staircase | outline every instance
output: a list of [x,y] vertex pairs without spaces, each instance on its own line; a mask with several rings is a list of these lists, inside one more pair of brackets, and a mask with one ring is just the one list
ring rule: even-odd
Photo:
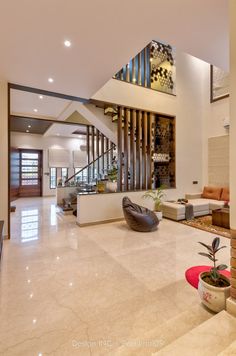
[[116,356],[141,356],[145,355],[160,356],[214,356],[218,355],[223,356],[231,356],[236,355],[236,319],[225,311],[216,314],[212,314],[201,305],[196,305],[190,309],[167,321],[164,324],[141,335],[131,342],[138,345],[141,340],[141,346],[133,347],[123,345],[112,353]]

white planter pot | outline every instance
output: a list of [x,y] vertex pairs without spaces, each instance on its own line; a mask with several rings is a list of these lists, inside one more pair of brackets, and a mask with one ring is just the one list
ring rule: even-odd
[[117,190],[117,182],[115,182],[107,181],[106,184],[106,190],[109,192],[116,192]]
[[156,211],[155,213],[159,221],[161,221],[163,217],[163,213],[158,211],[159,212]]
[[[206,283],[202,278],[203,277],[209,272],[202,272],[199,277],[198,292],[200,296],[202,303],[211,310],[215,312],[219,312],[225,309],[226,307],[226,300],[230,295],[230,286],[221,288],[222,287],[215,287]],[[225,276],[222,276],[223,279],[228,280]]]

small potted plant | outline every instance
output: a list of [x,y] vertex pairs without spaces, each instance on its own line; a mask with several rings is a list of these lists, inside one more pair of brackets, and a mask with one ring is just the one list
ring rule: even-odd
[[230,280],[218,271],[224,270],[228,267],[224,264],[216,265],[217,260],[216,257],[216,253],[227,246],[220,246],[220,239],[221,238],[217,237],[213,239],[211,246],[200,242],[199,243],[207,249],[207,253],[199,252],[199,254],[207,258],[214,263],[210,271],[206,272],[202,272],[199,277],[198,291],[201,299],[202,303],[206,306],[212,311],[217,312],[224,310],[226,306],[226,300],[230,294]]
[[162,215],[161,207],[162,201],[165,195],[164,191],[165,187],[166,186],[161,185],[160,187],[155,190],[150,190],[146,192],[143,196],[144,199],[152,199],[154,203],[154,212],[156,213],[158,220],[162,220]]
[[106,184],[106,190],[109,192],[116,192],[117,190],[117,178],[118,170],[116,166],[114,164],[110,170],[108,170],[107,177],[108,175],[108,180]]

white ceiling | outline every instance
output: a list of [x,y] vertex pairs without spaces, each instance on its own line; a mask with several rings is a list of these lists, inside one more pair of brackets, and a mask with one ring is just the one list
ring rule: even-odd
[[76,138],[82,138],[86,137],[84,135],[82,136],[78,134],[74,134],[72,133],[78,130],[81,132],[86,133],[86,126],[80,125],[62,124],[54,124],[50,126],[50,127],[44,134],[44,136],[58,136]]
[[[184,51],[227,70],[229,58],[228,29],[228,0],[101,0],[97,1],[67,0],[42,0],[38,1],[26,0],[0,0],[0,46],[1,50],[0,67],[0,77],[14,83],[82,97],[89,98],[98,90],[126,63],[153,39],[158,39],[169,43]],[[66,39],[70,39],[72,44],[71,48],[65,48],[62,42]],[[48,77],[54,77],[54,83],[48,83]]]
[[[22,91],[11,89],[11,114],[14,115],[20,114],[22,115],[34,117],[45,118],[57,119],[70,105],[71,101],[63,99],[55,98],[56,97],[43,96],[43,99],[40,99],[38,94]],[[33,111],[37,108],[37,112]]]

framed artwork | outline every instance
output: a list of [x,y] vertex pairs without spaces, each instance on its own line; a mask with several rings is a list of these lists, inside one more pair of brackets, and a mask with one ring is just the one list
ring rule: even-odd
[[213,102],[220,100],[224,98],[229,97],[229,73],[228,73],[221,69],[212,65],[210,65],[210,101]]

